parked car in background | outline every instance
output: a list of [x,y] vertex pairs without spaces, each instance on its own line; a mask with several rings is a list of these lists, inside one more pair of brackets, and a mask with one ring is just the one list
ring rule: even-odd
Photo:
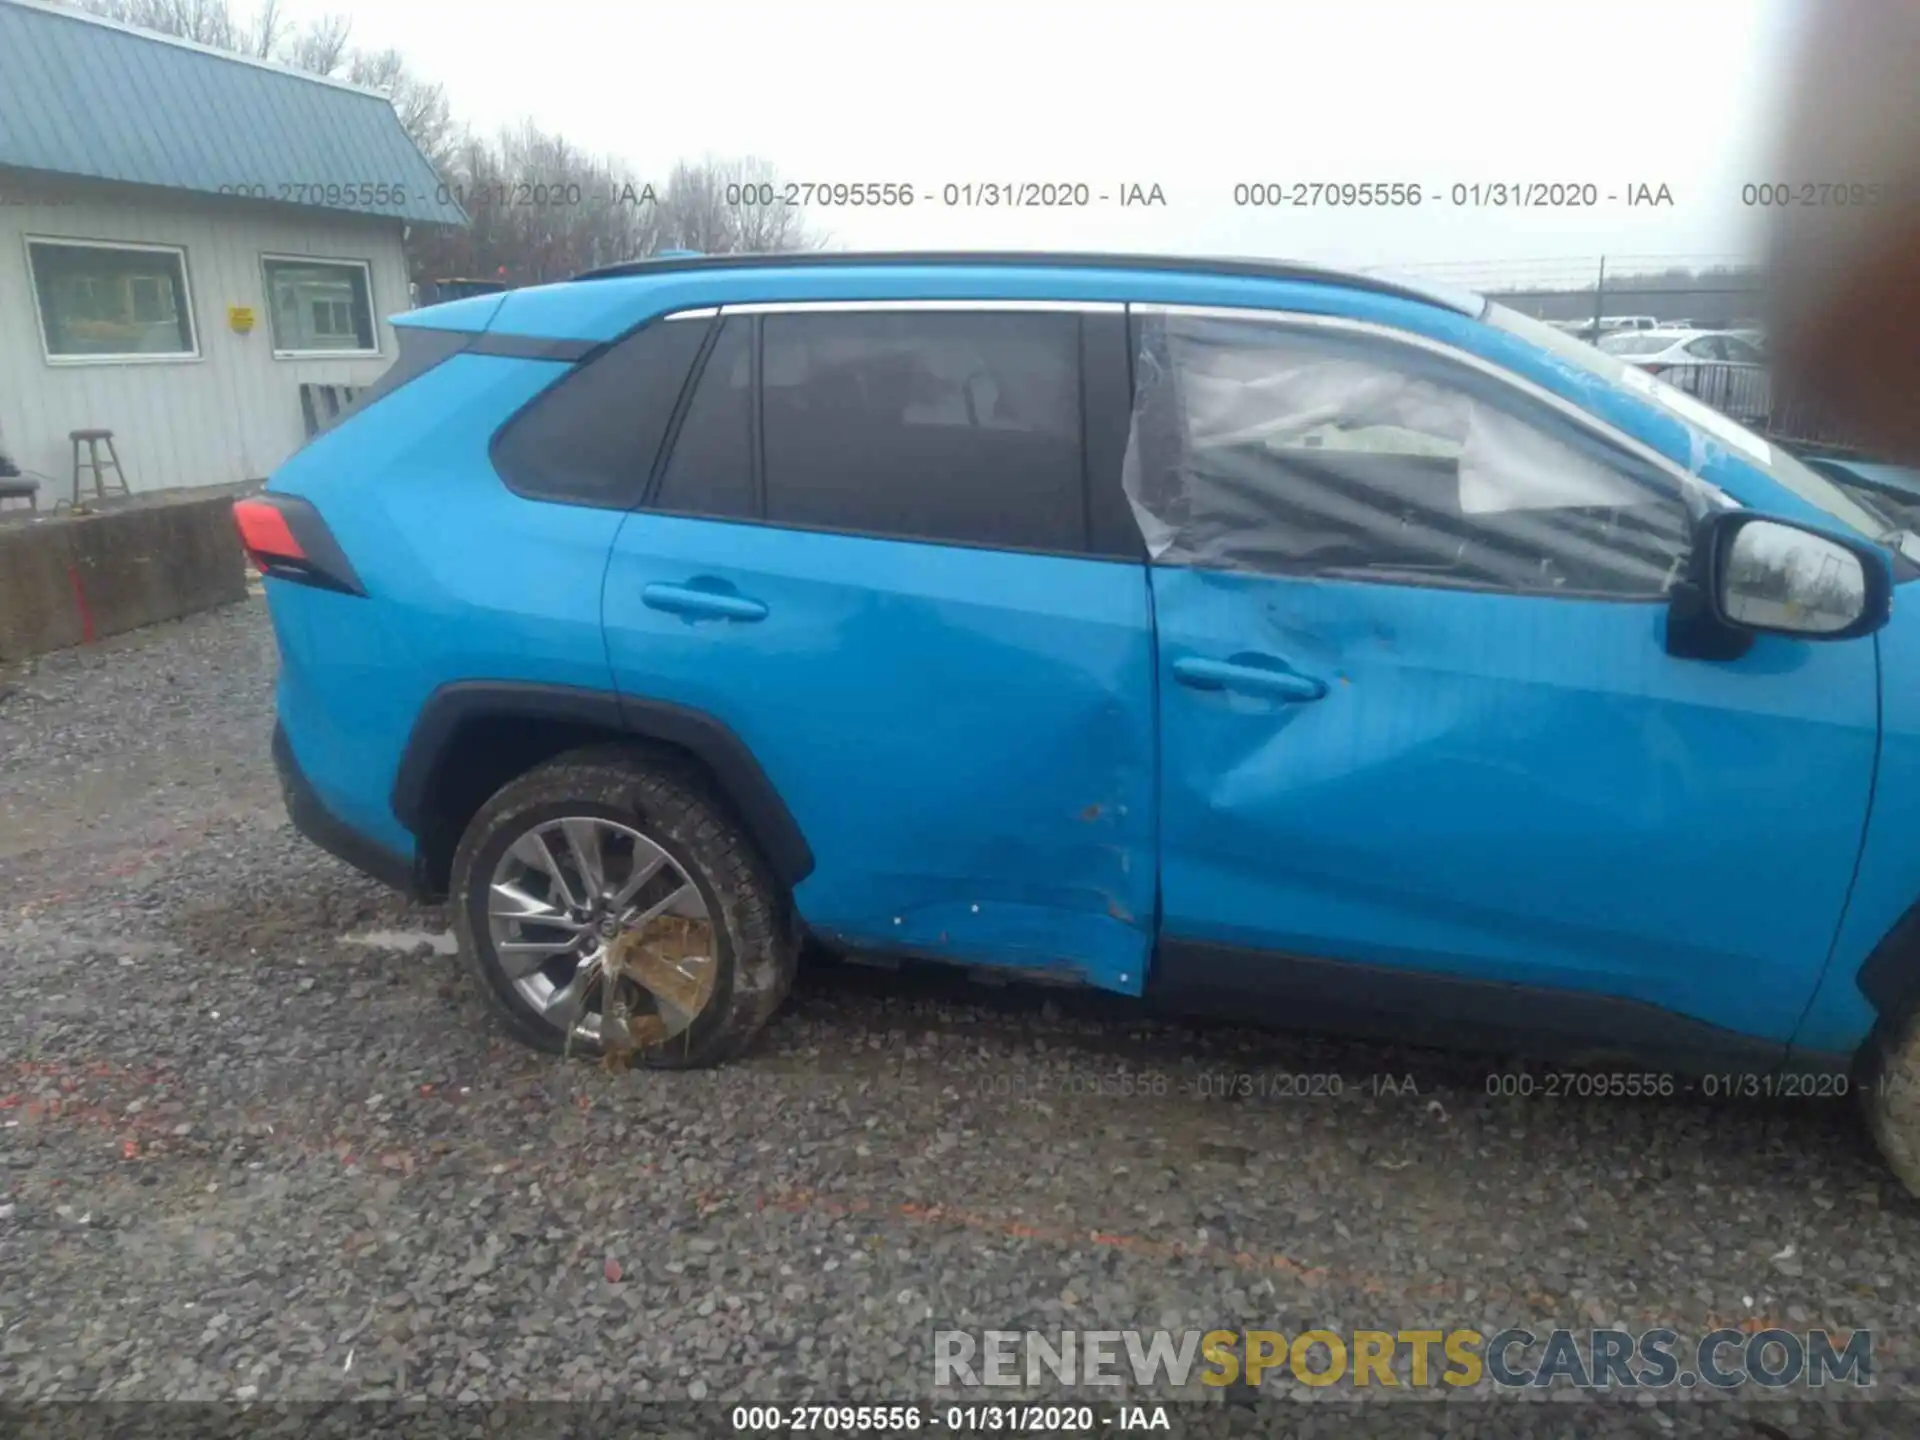
[[1599,319],[1559,320],[1542,322],[1553,328],[1590,344],[1596,342],[1601,336],[1625,332],[1635,332],[1659,327],[1662,322],[1651,316],[1606,316]]
[[812,254],[643,262],[401,316],[393,382],[234,506],[243,541],[264,576],[280,654],[274,751],[295,825],[352,863],[424,895],[445,895],[476,985],[521,1040],[667,1068],[714,1064],[741,1052],[787,994],[802,940],[1149,997],[1167,1007],[1602,1065],[1633,1094],[1859,1094],[1893,1169],[1920,1193],[1920,608],[1891,598],[1918,576],[1878,513],[1752,432],[1635,366],[1471,293],[1299,266],[1152,256]]
[[1669,366],[1710,363],[1757,365],[1764,364],[1764,356],[1753,345],[1730,332],[1692,330],[1662,327],[1602,336],[1598,343],[1600,349],[1627,362],[1658,373]]
[[1770,418],[1772,403],[1771,378],[1759,352],[1740,338],[1719,331],[1684,331],[1662,328],[1600,337],[1598,348],[1697,398],[1745,424],[1764,427]]

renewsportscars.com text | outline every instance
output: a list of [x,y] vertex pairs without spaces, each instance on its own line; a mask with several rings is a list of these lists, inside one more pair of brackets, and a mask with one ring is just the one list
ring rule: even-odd
[[1507,1390],[1567,1386],[1608,1389],[1872,1386],[1873,1331],[1719,1329],[1690,1340],[1672,1329],[1505,1330],[1487,1334],[1476,1329],[1380,1330],[1073,1331],[943,1330],[934,1332],[933,1381],[938,1387],[1115,1386],[1259,1385],[1266,1376],[1283,1376],[1308,1386],[1493,1388]]

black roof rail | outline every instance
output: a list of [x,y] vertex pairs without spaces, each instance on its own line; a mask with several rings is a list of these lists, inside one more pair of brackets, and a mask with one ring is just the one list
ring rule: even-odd
[[1485,311],[1488,301],[1474,292],[1426,282],[1269,259],[1233,257],[1085,252],[957,251],[844,252],[811,250],[754,254],[688,255],[642,259],[599,267],[572,277],[573,282],[689,271],[838,266],[908,265],[961,265],[1123,269],[1128,270],[1194,272],[1253,278],[1334,282],[1350,288],[1435,304],[1478,318]]

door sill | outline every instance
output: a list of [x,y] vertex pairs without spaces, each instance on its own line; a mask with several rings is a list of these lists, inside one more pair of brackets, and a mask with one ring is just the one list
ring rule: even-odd
[[1648,1003],[1601,994],[1471,979],[1393,967],[1344,962],[1205,942],[1167,939],[1160,943],[1150,970],[1147,998],[1159,1007],[1292,1029],[1456,1050],[1503,1053],[1584,1068],[1624,1062],[1682,1074],[1771,1073],[1787,1062],[1788,1046],[1733,1032]]

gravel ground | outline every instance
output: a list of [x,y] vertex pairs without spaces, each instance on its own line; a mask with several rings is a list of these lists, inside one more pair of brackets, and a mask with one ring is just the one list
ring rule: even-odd
[[[1876,1329],[1876,1404],[1790,1404],[1685,1406],[1679,1419],[1614,1404],[1549,1427],[1523,1402],[1288,1410],[1319,1433],[1621,1434],[1728,1433],[1913,1433],[1916,1208],[1880,1169],[1848,1105],[1490,1098],[1484,1061],[1157,1020],[1105,999],[818,963],[750,1058],[710,1074],[615,1074],[530,1053],[504,1039],[442,945],[353,943],[369,933],[444,934],[444,916],[407,904],[302,842],[285,824],[267,755],[274,651],[257,599],[0,676],[0,1399],[899,1399],[930,1396],[931,1328],[1442,1328],[1779,1325]],[[1217,1099],[1198,1093],[1218,1073],[1340,1075],[1340,1097]],[[1410,1090],[1374,1094],[1376,1075]]]

